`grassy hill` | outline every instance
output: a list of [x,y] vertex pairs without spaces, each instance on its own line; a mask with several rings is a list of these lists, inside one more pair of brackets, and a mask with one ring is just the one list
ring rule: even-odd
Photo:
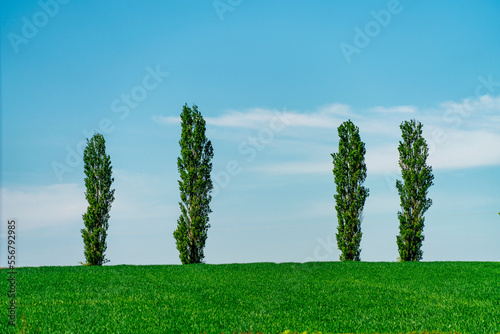
[[[20,325],[22,316],[31,327],[30,333],[67,333],[232,333],[248,332],[277,333],[286,331],[336,333],[391,333],[432,331],[470,333],[500,333],[500,263],[481,262],[383,263],[333,263],[284,264],[264,263],[220,265],[197,265],[73,267],[55,267],[21,268],[17,269],[17,318]],[[7,270],[0,271],[0,333],[12,333],[12,328],[7,326],[8,291]]]

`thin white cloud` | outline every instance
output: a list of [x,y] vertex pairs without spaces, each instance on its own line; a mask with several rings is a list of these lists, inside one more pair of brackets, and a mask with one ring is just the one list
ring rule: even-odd
[[500,96],[496,97],[493,97],[489,95],[484,95],[477,98],[469,98],[463,99],[459,102],[453,101],[447,101],[440,104],[440,108],[445,112],[452,112],[465,117],[466,118],[473,114],[477,112],[494,111],[500,111]]
[[325,106],[321,108],[316,112],[308,114],[295,114],[293,118],[291,118],[290,125],[298,127],[321,128],[330,128],[335,129],[345,120],[349,117],[355,116],[354,114],[350,114],[349,107],[345,105],[339,104],[332,104],[334,105]]
[[[496,97],[485,95],[475,99],[464,99],[460,101],[446,101],[433,108],[421,109],[410,105],[404,106],[373,107],[364,112],[353,112],[349,106],[341,104],[335,104],[324,106],[311,113],[301,113],[294,111],[280,111],[258,108],[241,111],[232,111],[217,117],[207,117],[207,123],[217,127],[225,127],[228,132],[244,128],[251,132],[253,137],[258,138],[259,131],[279,126],[280,130],[275,132],[271,143],[265,143],[265,147],[279,154],[266,161],[258,160],[248,169],[265,173],[295,174],[330,173],[331,165],[329,154],[336,150],[338,141],[336,129],[343,122],[349,118],[360,128],[360,134],[367,147],[366,162],[369,174],[393,174],[399,172],[397,147],[402,135],[399,126],[401,122],[410,118],[415,118],[424,124],[424,135],[430,148],[429,164],[435,169],[457,169],[500,164],[500,132],[500,96]],[[160,122],[178,122],[178,118],[156,116],[156,120]],[[283,158],[290,162],[285,163]],[[331,140],[331,146],[327,143]]]
[[352,113],[351,109],[348,105],[337,103],[333,103],[335,104],[330,104],[320,107],[316,113],[319,114],[334,115],[338,116],[347,117],[355,116],[356,115]]
[[155,115],[151,117],[153,121],[159,124],[179,124],[181,120],[180,121],[180,117],[175,116],[163,116]]
[[318,162],[309,162],[295,161],[293,162],[261,165],[251,169],[251,170],[261,172],[272,174],[286,175],[309,174],[332,174],[332,163]]
[[372,108],[369,110],[378,113],[404,113],[402,114],[415,113],[417,110],[417,108],[413,106],[398,106],[386,107],[379,106]]
[[255,108],[244,112],[232,111],[219,117],[206,117],[207,124],[216,126],[227,127],[252,128],[260,128],[270,126],[272,122],[280,122],[285,124],[289,123],[289,120],[295,117],[296,113],[292,112],[279,112],[271,110],[259,108]]
[[[319,158],[307,159],[307,161],[292,161],[284,163],[269,163],[257,165],[249,170],[270,174],[288,175],[311,174],[320,174],[331,175],[333,167],[330,153],[325,153],[323,157]],[[367,173],[377,175],[392,175],[399,172],[397,144],[390,144],[377,147],[367,150],[365,157],[365,161],[367,168]]]
[[35,228],[65,225],[69,225],[79,221],[86,209],[85,190],[77,184],[58,184],[48,186],[13,188],[1,188],[2,214],[2,220],[16,218],[19,222],[19,228],[22,230],[27,230]]
[[396,142],[376,147],[372,149],[367,149],[365,157],[365,161],[367,168],[367,174],[393,174],[399,172],[398,157],[398,152],[397,147],[398,143]]
[[481,130],[468,131],[455,129],[445,133],[446,137],[443,138],[442,142],[432,143],[432,150],[428,160],[430,165],[437,169],[454,169],[496,165],[500,164],[500,144],[500,134]]
[[[73,184],[56,184],[47,186],[6,188],[6,187],[0,189],[2,211],[1,216],[2,221],[13,218],[18,219],[20,230],[32,230],[38,228],[79,224],[83,224],[82,216],[87,209],[88,204],[85,198],[85,189],[83,185]],[[138,224],[144,224],[144,221],[161,220],[165,222],[162,228],[167,228],[167,223],[171,225],[175,223],[178,210],[178,192],[171,190],[177,190],[175,176],[155,176],[115,169],[113,175],[114,179],[115,199],[110,212],[113,228],[119,227],[120,221],[134,221]],[[142,226],[143,231],[149,231],[152,226]]]
[[[338,127],[348,116],[356,116],[350,112],[349,106],[341,104],[331,104],[320,108],[316,112],[305,114],[294,111],[280,111],[262,108],[254,108],[243,111],[230,111],[218,117],[205,117],[206,123],[210,125],[222,127],[247,128],[261,129],[266,128],[297,127],[325,128]],[[177,124],[181,121],[179,117],[166,117],[157,115],[152,118],[155,123],[162,124]]]

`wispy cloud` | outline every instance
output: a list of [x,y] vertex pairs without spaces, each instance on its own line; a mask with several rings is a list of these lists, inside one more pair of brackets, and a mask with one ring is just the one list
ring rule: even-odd
[[[296,157],[297,160],[285,162],[265,162],[248,169],[268,174],[284,175],[315,174],[332,174],[333,165],[330,154],[338,148],[332,143],[332,151],[324,150],[324,147],[317,149],[310,149],[307,155],[303,154],[301,158]],[[365,162],[367,166],[367,170],[368,174],[393,174],[399,172],[398,161],[398,157],[397,144],[391,143],[392,144],[378,146],[367,150],[365,157]],[[288,155],[293,156],[295,152],[290,151]],[[317,153],[321,150],[322,156]]]
[[206,117],[207,124],[216,126],[225,127],[254,128],[261,128],[269,125],[270,122],[281,119],[290,119],[295,117],[296,113],[292,112],[280,112],[273,110],[258,108],[252,109],[244,112],[232,111],[219,117],[214,118],[210,117]]
[[444,110],[445,112],[450,111],[455,112],[460,114],[464,113],[473,114],[478,111],[487,112],[496,112],[500,110],[500,96],[494,97],[490,95],[484,95],[477,98],[467,98],[460,101],[447,101],[440,104],[440,108]]
[[180,117],[174,116],[165,116],[156,115],[152,116],[152,118],[153,121],[159,124],[179,124],[180,122]]
[[[37,228],[79,224],[83,227],[82,216],[87,209],[88,204],[85,198],[85,189],[83,184],[56,184],[47,186],[4,188],[0,189],[2,213],[0,218],[4,221],[11,218],[16,218],[19,222],[19,228],[23,230],[32,230]],[[142,228],[142,232],[151,230],[151,225],[140,227],[138,223],[142,224],[146,221],[159,220],[165,222],[158,228],[165,229],[169,225],[175,224],[177,211],[178,193],[171,190],[176,188],[176,175],[166,176],[156,176],[116,169],[113,174],[114,179],[115,199],[110,212],[112,225],[119,227],[121,223],[114,225],[114,222],[133,221],[138,228]],[[74,232],[79,234],[79,229]]]
[[1,188],[2,210],[2,221],[11,218],[16,218],[19,222],[19,228],[22,230],[28,230],[42,227],[57,226],[73,224],[79,221],[86,208],[86,202],[83,188],[76,184],[56,184],[56,185],[33,187],[5,188]]
[[456,129],[447,132],[447,140],[440,144],[436,144],[435,150],[429,155],[429,163],[436,169],[455,169],[496,165],[500,164],[500,146],[497,144],[500,143],[500,134],[482,130],[460,130]]
[[[475,99],[465,99],[461,101],[446,101],[433,108],[420,109],[414,106],[378,106],[357,111],[346,105],[336,104],[324,106],[312,112],[281,111],[259,108],[255,108],[242,111],[230,111],[219,116],[206,118],[208,124],[217,127],[224,127],[228,131],[240,131],[244,128],[255,135],[275,122],[285,125],[283,130],[275,134],[271,143],[266,143],[276,155],[267,156],[265,161],[261,160],[255,161],[249,170],[273,174],[306,174],[331,173],[331,160],[329,154],[336,150],[338,139],[336,133],[337,128],[344,120],[351,119],[360,129],[361,138],[367,146],[366,163],[369,174],[399,173],[397,146],[401,135],[399,126],[403,120],[415,118],[424,124],[424,135],[430,147],[429,163],[436,169],[457,169],[500,164],[500,146],[496,145],[500,140],[500,96],[496,97],[486,95]],[[159,123],[179,122],[177,118],[156,116],[155,121]]]
[[295,161],[286,163],[267,164],[261,165],[251,169],[254,171],[262,172],[272,174],[286,175],[309,174],[331,174],[332,167],[332,163],[324,162],[312,162]]
[[468,98],[457,101],[447,101],[440,104],[439,109],[441,117],[440,120],[441,125],[447,126],[451,128],[470,129],[472,130],[480,128],[484,130],[488,129],[493,130],[500,130],[500,96],[494,97],[488,95],[484,95],[475,99]]
[[[253,108],[243,111],[239,111],[231,110],[217,117],[205,117],[206,124],[221,127],[248,128],[252,128],[257,129],[267,127],[273,123],[279,123],[287,126],[321,128],[337,127],[345,117],[356,116],[350,112],[350,107],[342,104],[331,104],[320,108],[315,112],[306,114],[295,111],[279,111],[275,109]],[[181,121],[179,117],[164,116],[154,115],[152,120],[159,124],[177,124]]]
[[401,113],[405,114],[414,113],[417,111],[417,108],[413,106],[398,106],[386,107],[379,106],[372,108],[369,110],[378,113]]

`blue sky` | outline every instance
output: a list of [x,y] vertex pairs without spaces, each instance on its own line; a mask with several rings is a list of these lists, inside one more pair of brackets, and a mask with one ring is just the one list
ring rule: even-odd
[[[18,256],[21,266],[76,265],[83,260],[82,215],[86,209],[81,143],[96,130],[104,133],[114,169],[115,201],[111,210],[107,257],[115,264],[180,264],[173,236],[179,211],[177,160],[180,134],[179,115],[185,103],[197,105],[207,121],[207,134],[214,146],[213,175],[215,188],[205,255],[206,263],[338,261],[331,152],[337,152],[337,127],[349,118],[359,127],[362,140],[366,143],[368,176],[365,184],[370,190],[364,212],[361,260],[368,261],[396,261],[399,199],[394,184],[399,175],[397,148],[401,122],[413,118],[422,122],[431,153],[428,160],[436,177],[428,195],[435,202],[426,215],[423,250],[425,261],[500,261],[500,195],[497,188],[500,180],[500,30],[498,1],[289,1],[228,0],[212,1],[107,1],[43,0],[39,1],[2,1],[0,13],[1,43],[1,244],[6,241],[6,223],[9,218],[18,219]],[[1,247],[0,265],[6,265],[6,253]]]

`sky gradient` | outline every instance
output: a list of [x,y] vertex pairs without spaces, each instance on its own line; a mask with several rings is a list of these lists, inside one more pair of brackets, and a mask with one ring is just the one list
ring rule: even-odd
[[[214,189],[205,257],[206,263],[339,261],[335,238],[337,226],[331,153],[338,150],[337,126],[349,118],[357,125],[366,147],[367,180],[364,185],[370,189],[363,214],[361,252],[362,261],[397,261],[397,246],[399,198],[394,183],[400,178],[397,147],[401,139],[400,122],[414,118],[423,123],[435,179],[428,195],[434,203],[426,214],[423,261],[500,261],[500,144],[500,3],[496,1],[372,1],[368,2],[227,0],[178,2],[170,1],[109,1],[43,0],[39,1],[2,1],[0,7],[1,50],[0,79],[1,144],[0,241],[5,245],[7,218],[18,219],[18,256],[20,266],[75,265],[83,261],[82,216],[86,209],[82,153],[85,142],[96,130],[104,134],[113,167],[115,199],[110,214],[107,257],[111,264],[180,264],[173,234],[179,214],[178,165],[180,130],[179,116],[185,103],[197,105],[207,121],[207,134],[214,147],[213,173]],[[0,248],[0,266],[6,266],[5,246]]]

